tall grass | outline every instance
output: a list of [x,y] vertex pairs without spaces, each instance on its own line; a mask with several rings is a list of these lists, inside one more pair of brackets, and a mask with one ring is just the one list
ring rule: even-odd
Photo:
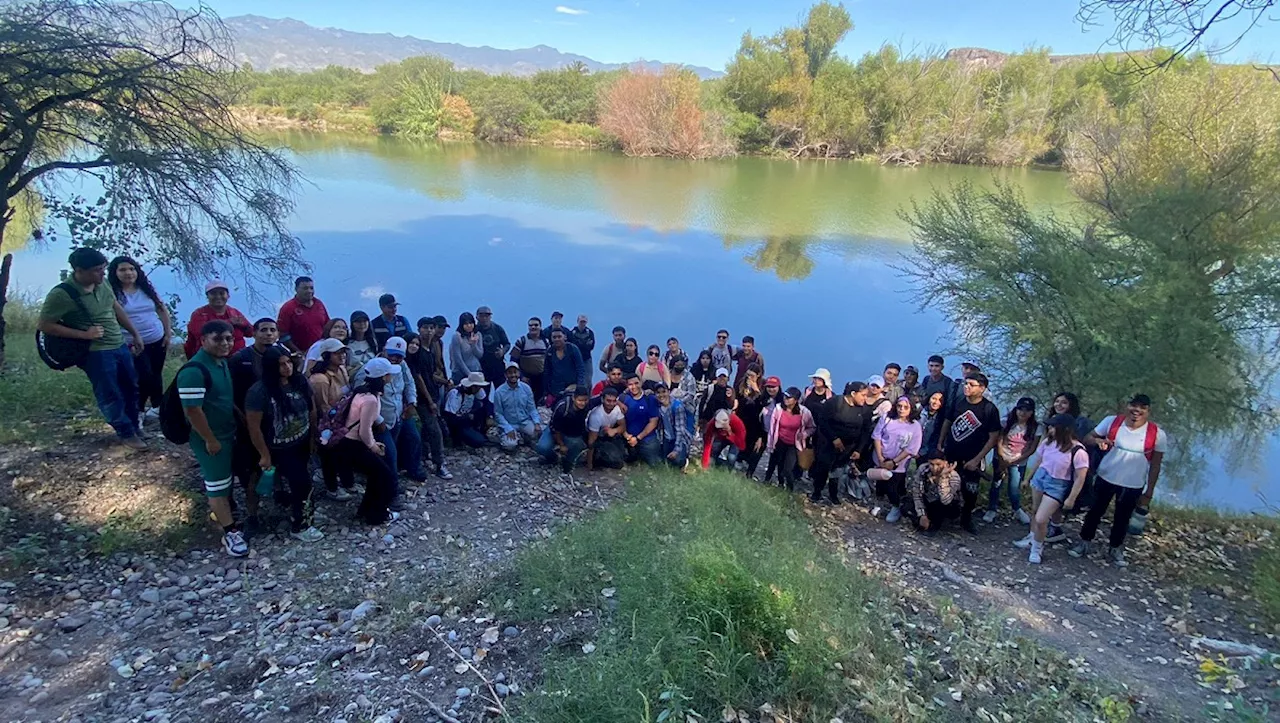
[[[980,705],[1056,720],[1090,720],[1100,694],[1060,667],[1049,682],[1037,676],[1053,656],[1024,641],[1016,646],[997,625],[969,627],[947,612],[934,629],[904,620],[886,587],[843,564],[817,540],[793,499],[736,476],[717,472],[692,476],[666,474],[634,482],[626,500],[518,557],[513,581],[498,592],[513,600],[515,615],[532,621],[589,610],[601,617],[594,639],[577,641],[549,658],[542,694],[530,699],[518,713],[522,720],[550,723],[588,721],[656,721],[719,720],[728,707],[749,712],[753,721],[766,703],[791,721],[870,720],[981,720]],[[939,656],[965,659],[950,684],[967,690],[964,704],[953,701],[942,676],[920,672],[940,667]]]
[[77,368],[61,372],[49,369],[39,358],[34,341],[34,334],[40,303],[31,297],[17,296],[5,304],[4,315],[7,322],[5,367],[0,372],[0,418],[6,421],[0,428],[0,444],[31,439],[43,430],[65,426],[67,416],[83,412],[92,413],[96,410],[92,389],[84,373]]

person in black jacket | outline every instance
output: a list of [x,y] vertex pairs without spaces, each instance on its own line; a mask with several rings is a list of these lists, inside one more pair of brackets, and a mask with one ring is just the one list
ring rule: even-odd
[[593,370],[592,356],[596,343],[594,331],[588,327],[588,315],[578,314],[576,326],[568,330],[567,341],[577,347],[584,363],[584,384],[588,389],[592,386]]
[[873,408],[866,403],[867,386],[857,381],[846,384],[843,395],[829,400],[824,404],[819,415],[815,415],[822,443],[816,450],[815,461],[811,474],[813,482],[812,503],[822,502],[822,488],[827,485],[830,504],[839,504],[838,481],[830,477],[832,470],[859,458],[862,450],[869,447],[873,428],[872,418]]

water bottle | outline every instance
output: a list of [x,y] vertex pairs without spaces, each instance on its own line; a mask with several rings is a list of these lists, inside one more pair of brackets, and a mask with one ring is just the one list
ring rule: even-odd
[[322,445],[328,445],[330,440],[332,437],[332,429],[326,429],[321,432],[320,436],[320,440]]
[[274,489],[274,482],[276,471],[274,466],[262,471],[256,486],[256,492],[261,497],[272,496]]

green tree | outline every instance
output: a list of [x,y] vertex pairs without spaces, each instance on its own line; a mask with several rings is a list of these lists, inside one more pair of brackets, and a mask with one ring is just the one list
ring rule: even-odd
[[[281,155],[244,134],[229,110],[238,98],[239,80],[225,27],[208,8],[180,11],[160,2],[117,3],[106,0],[31,0],[0,5],[0,188],[0,239],[14,214],[14,201],[35,188],[50,219],[66,222],[72,242],[89,244],[170,266],[187,275],[204,275],[235,262],[249,278],[280,278],[304,266],[299,242],[284,224],[292,209],[289,192],[296,181],[296,171]],[[82,201],[74,195],[74,187],[87,176],[104,189],[100,200]],[[0,313],[7,290],[0,284]],[[4,328],[0,320],[0,360]]]
[[371,90],[370,112],[375,125],[385,132],[421,137],[435,137],[440,130],[444,108],[444,96],[454,90],[458,84],[457,73],[451,61],[433,56],[418,56],[398,63],[382,65],[375,69]]
[[542,71],[534,75],[530,82],[530,95],[549,118],[566,122],[592,124],[597,122],[597,104],[598,82],[583,63],[578,61],[570,66],[556,71]]
[[537,122],[543,118],[543,111],[530,95],[529,81],[511,76],[490,76],[482,83],[473,84],[462,93],[476,115],[475,137],[489,141],[515,141],[531,137],[536,129]]

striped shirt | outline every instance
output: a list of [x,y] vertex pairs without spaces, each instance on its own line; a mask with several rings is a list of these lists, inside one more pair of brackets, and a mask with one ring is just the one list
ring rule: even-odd
[[[236,430],[236,421],[233,409],[233,390],[229,368],[226,359],[215,359],[202,349],[197,351],[185,367],[179,371],[176,381],[178,394],[184,408],[200,407],[207,418],[211,430],[219,440],[226,441],[234,439]],[[209,373],[210,384],[206,386],[205,375],[192,365],[203,366]],[[192,440],[198,440],[198,435],[193,435]]]

